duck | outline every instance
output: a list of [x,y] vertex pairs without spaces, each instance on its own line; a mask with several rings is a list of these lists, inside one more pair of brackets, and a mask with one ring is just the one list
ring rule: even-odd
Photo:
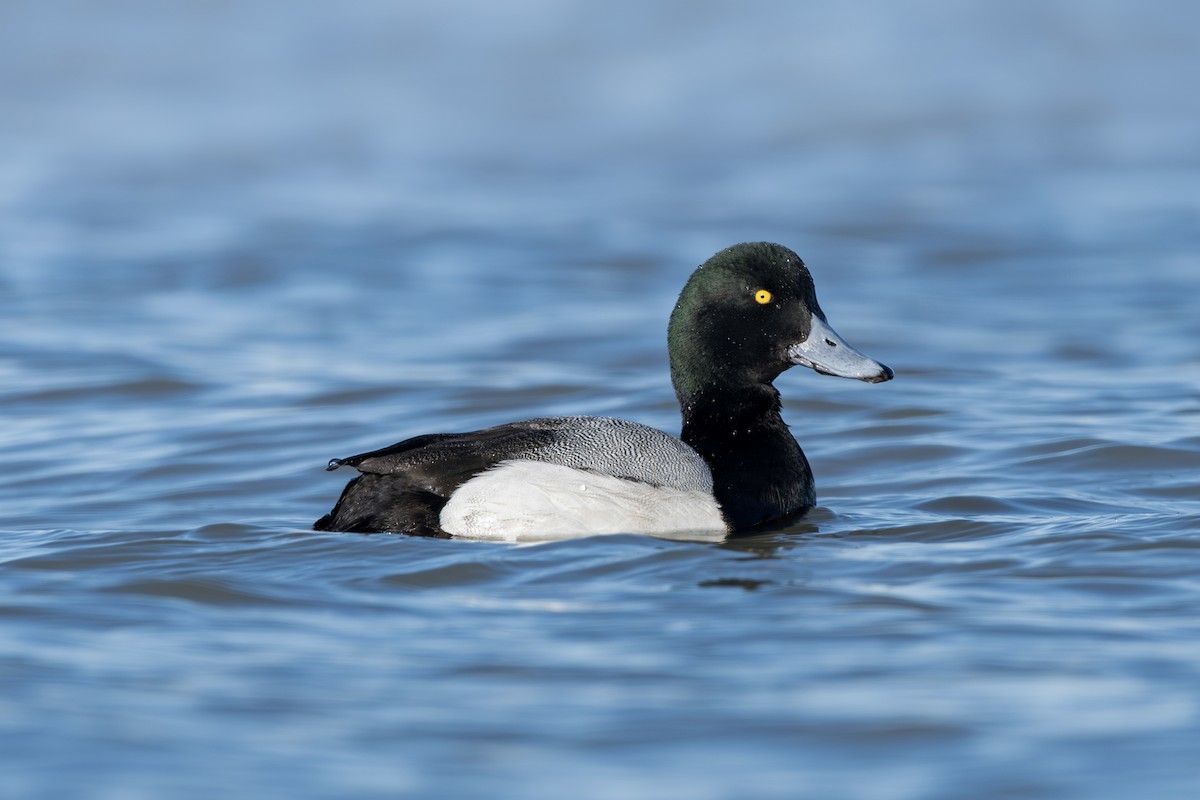
[[428,537],[518,541],[623,533],[671,536],[688,534],[723,535],[743,533],[786,524],[815,507],[814,475],[803,450],[784,422],[776,378],[793,366],[805,366],[820,374],[877,383],[893,379],[893,370],[852,347],[834,331],[817,301],[813,279],[802,258],[784,245],[751,241],[723,249],[693,270],[669,317],[667,340],[671,380],[681,409],[682,425],[679,437],[637,422],[598,416],[555,416],[530,419],[468,432],[423,434],[374,451],[329,461],[327,470],[350,467],[359,473],[345,487],[331,511],[313,523],[317,531],[389,532]]

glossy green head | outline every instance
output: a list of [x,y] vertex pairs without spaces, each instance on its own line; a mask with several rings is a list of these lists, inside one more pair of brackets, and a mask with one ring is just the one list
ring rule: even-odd
[[850,347],[830,329],[817,301],[812,277],[801,259],[794,252],[776,243],[743,243],[720,251],[694,271],[681,293],[668,325],[668,342],[672,379],[681,402],[709,391],[735,391],[742,387],[769,384],[783,371],[796,364],[808,365],[819,372],[875,382],[892,378],[891,370]]

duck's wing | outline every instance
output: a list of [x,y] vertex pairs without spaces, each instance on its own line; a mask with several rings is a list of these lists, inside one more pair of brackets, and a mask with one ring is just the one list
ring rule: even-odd
[[381,449],[330,461],[327,470],[349,465],[363,473],[348,483],[332,511],[314,523],[314,529],[329,531],[392,531],[424,536],[448,536],[440,525],[439,514],[451,495],[460,485],[504,460],[515,458],[547,441],[551,436],[530,428],[529,423],[512,423],[493,428],[463,433],[442,433],[417,436]]
[[466,480],[504,461],[527,460],[551,463],[645,483],[684,489],[711,490],[711,473],[701,457],[678,438],[638,423],[605,417],[567,416],[541,418],[514,422],[472,432],[418,436],[378,450],[330,461],[329,470],[348,465],[366,474],[405,475],[413,485],[445,497]]
[[465,433],[429,434],[415,437],[381,449],[345,458],[331,460],[327,469],[350,466],[365,474],[404,476],[407,482],[424,490],[446,497],[464,481],[504,460],[519,458],[550,443],[553,434],[530,426],[533,421],[524,421]]

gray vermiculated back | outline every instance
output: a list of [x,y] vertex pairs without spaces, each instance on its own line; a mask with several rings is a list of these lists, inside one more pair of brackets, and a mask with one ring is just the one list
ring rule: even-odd
[[695,451],[676,437],[645,425],[615,418],[580,416],[570,416],[530,420],[534,424],[547,424],[556,432],[550,444],[529,454],[528,458],[683,490],[712,491],[712,477],[708,466]]

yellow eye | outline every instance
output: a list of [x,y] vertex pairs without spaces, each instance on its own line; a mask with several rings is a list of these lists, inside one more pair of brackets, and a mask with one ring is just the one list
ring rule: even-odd
[[764,289],[758,289],[755,294],[754,297],[757,303],[762,304],[768,304],[772,299],[772,293]]

